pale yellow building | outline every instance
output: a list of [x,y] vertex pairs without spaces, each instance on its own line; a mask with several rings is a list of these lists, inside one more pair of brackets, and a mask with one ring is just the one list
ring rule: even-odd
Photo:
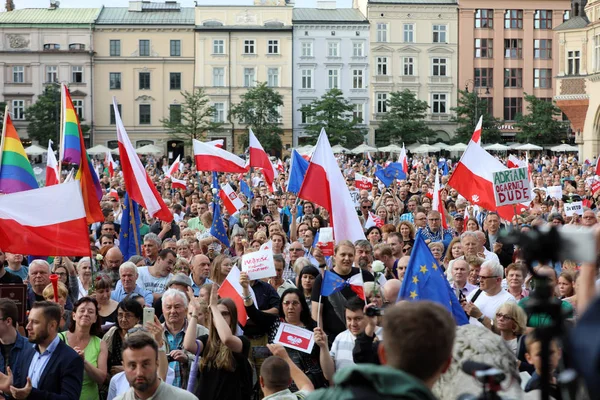
[[223,138],[228,150],[240,153],[244,151],[243,144],[248,132],[245,125],[234,119],[228,118],[231,106],[240,103],[242,95],[259,82],[266,82],[283,96],[283,105],[280,110],[281,119],[280,123],[284,133],[282,140],[285,149],[292,145],[292,18],[293,5],[277,0],[258,0],[254,6],[199,6],[195,8],[196,52],[196,62],[195,87],[204,87],[217,111],[216,120],[224,123],[224,130],[209,134],[210,139]]
[[154,144],[164,149],[170,160],[183,153],[184,143],[168,134],[160,121],[176,113],[183,100],[182,91],[192,91],[194,86],[194,8],[185,8],[174,2],[158,3],[154,2],[130,1],[128,8],[104,7],[96,22],[94,36],[94,77],[95,91],[94,106],[95,124],[93,134],[94,144],[102,144],[112,148],[118,147],[111,98],[116,97],[125,127],[133,144],[138,147],[148,144]]

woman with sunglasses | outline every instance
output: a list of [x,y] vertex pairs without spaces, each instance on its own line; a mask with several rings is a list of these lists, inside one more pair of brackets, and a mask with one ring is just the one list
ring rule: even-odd
[[507,302],[500,306],[496,312],[493,325],[509,348],[517,355],[518,339],[525,333],[526,327],[527,317],[523,309],[513,302]]

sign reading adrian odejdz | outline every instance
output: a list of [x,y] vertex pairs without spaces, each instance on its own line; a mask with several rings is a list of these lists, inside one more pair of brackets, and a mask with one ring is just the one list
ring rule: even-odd
[[530,184],[528,176],[527,167],[502,170],[503,171],[493,172],[493,182],[496,205],[499,206],[522,203],[531,201],[531,193]]

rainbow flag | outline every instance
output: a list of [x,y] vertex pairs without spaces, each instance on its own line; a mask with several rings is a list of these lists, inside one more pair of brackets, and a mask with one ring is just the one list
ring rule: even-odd
[[61,162],[78,165],[78,170],[75,179],[80,181],[82,193],[86,210],[86,216],[88,224],[104,221],[104,217],[100,206],[100,202],[102,198],[102,189],[97,175],[87,154],[85,147],[79,119],[73,105],[69,90],[63,83],[61,86],[61,104],[62,108],[61,117],[62,135],[61,158]]
[[8,105],[6,107],[4,117],[4,121],[0,146],[0,193],[6,194],[35,189],[39,187],[28,158],[15,128],[10,117]]

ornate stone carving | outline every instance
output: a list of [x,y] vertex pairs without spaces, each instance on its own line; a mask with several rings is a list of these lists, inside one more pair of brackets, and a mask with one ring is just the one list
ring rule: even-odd
[[155,100],[152,96],[146,95],[141,95],[136,98],[135,101],[153,101]]
[[5,37],[7,37],[10,48],[17,49],[27,48],[29,45],[30,41],[23,36],[21,35],[13,34],[9,34]]
[[242,12],[236,16],[236,24],[254,24],[254,25],[258,24],[257,19],[257,15],[253,14],[246,9]]

